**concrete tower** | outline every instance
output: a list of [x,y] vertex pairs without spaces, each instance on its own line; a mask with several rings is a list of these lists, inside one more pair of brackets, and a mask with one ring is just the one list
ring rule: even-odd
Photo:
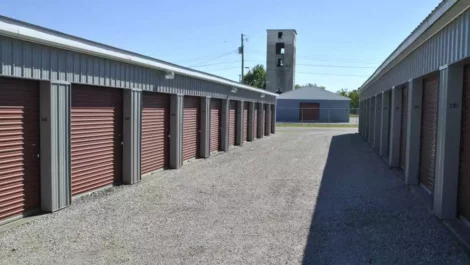
[[267,81],[266,90],[276,93],[281,93],[293,90],[295,85],[295,75],[296,53],[296,38],[297,32],[293,29],[274,29],[270,30],[267,30],[267,62],[266,66],[267,76]]

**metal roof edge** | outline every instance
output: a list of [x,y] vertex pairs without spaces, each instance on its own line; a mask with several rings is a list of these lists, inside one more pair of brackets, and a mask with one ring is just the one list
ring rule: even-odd
[[296,29],[267,29],[267,31],[294,31],[297,36],[297,32]]
[[359,92],[362,93],[383,70],[388,66],[403,52],[412,44],[427,30],[438,20],[452,7],[461,0],[443,0],[412,32],[387,58],[364,83],[359,89]]
[[181,66],[163,61],[147,56],[121,49],[78,37],[53,30],[3,16],[0,16],[0,35],[3,35],[14,38],[54,47],[83,53],[124,62],[136,65],[163,70],[195,78],[209,81],[250,91],[277,97],[278,94],[270,92],[257,88],[249,86],[221,77]]
[[313,101],[317,100],[328,101],[351,101],[351,99],[346,97],[342,98],[336,98],[320,99],[302,98],[295,98],[297,97],[291,98],[284,98],[278,97],[277,100],[300,100]]
[[[336,98],[324,99],[322,100],[352,100],[348,97],[346,97],[335,92],[325,89],[321,89],[317,87],[309,86],[306,86],[302,87],[285,92],[279,95],[278,99],[290,99],[288,98],[283,98],[283,95],[294,94],[299,91],[305,89],[314,89],[320,92],[326,92],[330,94],[335,96]],[[292,99],[306,99],[304,98],[289,98]],[[340,98],[337,97],[342,97]]]

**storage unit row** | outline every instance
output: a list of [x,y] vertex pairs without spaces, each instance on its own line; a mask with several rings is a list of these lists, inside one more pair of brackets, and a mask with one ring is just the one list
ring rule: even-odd
[[133,184],[140,181],[142,177],[163,169],[176,169],[182,166],[184,161],[196,158],[207,158],[214,151],[227,151],[230,147],[274,133],[274,127],[276,94],[242,84],[220,77],[165,62],[152,58],[0,16],[0,224],[40,211],[51,212],[67,207],[71,202],[71,197],[117,184]]

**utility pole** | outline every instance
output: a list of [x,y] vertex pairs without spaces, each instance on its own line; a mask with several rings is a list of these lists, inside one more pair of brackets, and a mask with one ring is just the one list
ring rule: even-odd
[[241,83],[243,83],[244,75],[244,34],[241,34],[241,47],[239,49],[239,54],[241,54]]

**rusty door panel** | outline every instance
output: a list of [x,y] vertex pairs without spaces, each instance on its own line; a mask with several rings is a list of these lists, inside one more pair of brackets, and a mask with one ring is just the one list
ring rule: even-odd
[[431,191],[433,191],[435,170],[436,145],[437,123],[438,93],[438,76],[426,79],[423,82],[423,98],[422,111],[421,134],[420,161],[420,174],[419,179],[421,183]]
[[249,106],[248,102],[244,102],[243,111],[244,134],[243,141],[247,141],[248,137],[248,104]]
[[236,116],[237,102],[235,101],[230,101],[229,110],[229,145],[231,146],[235,145],[236,131]]
[[[265,111],[263,107],[263,105],[262,105],[258,108],[260,108],[259,111],[260,111],[259,115],[261,115],[261,122],[260,126],[264,126],[265,122]],[[264,128],[266,127],[261,127],[263,128],[262,132],[259,136],[260,139],[262,137],[264,133]]]
[[400,151],[399,164],[401,169],[405,170],[406,164],[406,147],[407,141],[406,137],[407,127],[407,123],[408,101],[408,87],[404,87],[402,93],[402,103],[401,122],[400,143]]
[[198,154],[199,147],[200,113],[200,97],[195,97],[185,96],[184,99],[183,127],[183,161],[190,160],[188,159],[196,158]]
[[458,196],[458,206],[459,214],[465,218],[465,219],[470,220],[470,66],[466,65],[464,69],[464,78],[462,102],[462,119],[461,128],[460,151],[459,181]]
[[254,119],[253,123],[254,129],[254,135],[253,139],[259,138],[258,137],[258,112],[259,112],[258,108],[257,103],[253,103],[255,104],[254,111]]
[[299,103],[299,120],[302,121],[318,121],[319,119],[319,112],[320,104],[318,103]]
[[[388,107],[389,105],[388,112],[388,118],[389,116],[388,123],[388,129],[387,134],[388,144],[390,144],[390,138],[392,126],[392,118],[391,118],[393,106],[392,105],[392,100],[391,102],[392,97],[391,96],[387,97],[389,98]],[[385,157],[389,158],[389,153],[390,151],[388,145],[387,148],[386,146],[387,150]],[[366,125],[367,127],[367,122]],[[367,134],[367,129],[366,132]]]
[[370,120],[370,128],[369,126],[370,132],[370,136],[369,138],[371,143],[373,143],[375,135],[375,119],[373,115],[374,112],[373,111],[375,108],[375,100],[373,99],[371,99],[370,112],[369,116]]
[[221,108],[221,100],[219,99],[211,99],[211,104],[210,109],[211,107],[210,120],[210,151],[212,152],[220,150],[220,130]]
[[122,172],[121,168],[122,154],[122,91],[118,89],[77,85],[73,85],[72,90],[71,123],[71,145],[72,185],[72,196],[121,181]]
[[271,126],[270,130],[271,128],[271,133],[274,133],[275,123],[276,125],[275,116],[276,112],[275,105],[271,105]]
[[268,105],[266,105],[264,106],[265,112],[265,128],[264,132],[267,137],[269,135],[271,130],[271,125],[270,127],[271,122],[270,111],[268,111],[269,109],[268,110]]
[[143,93],[142,124],[142,141],[141,170],[142,174],[149,173],[164,168],[168,168],[169,154],[169,121],[170,113],[169,109],[170,105],[170,98],[168,94],[156,93]]
[[39,94],[38,83],[30,81],[0,78],[0,219],[5,218],[24,213],[25,211],[40,208],[40,162],[38,156],[40,151],[39,146]]

